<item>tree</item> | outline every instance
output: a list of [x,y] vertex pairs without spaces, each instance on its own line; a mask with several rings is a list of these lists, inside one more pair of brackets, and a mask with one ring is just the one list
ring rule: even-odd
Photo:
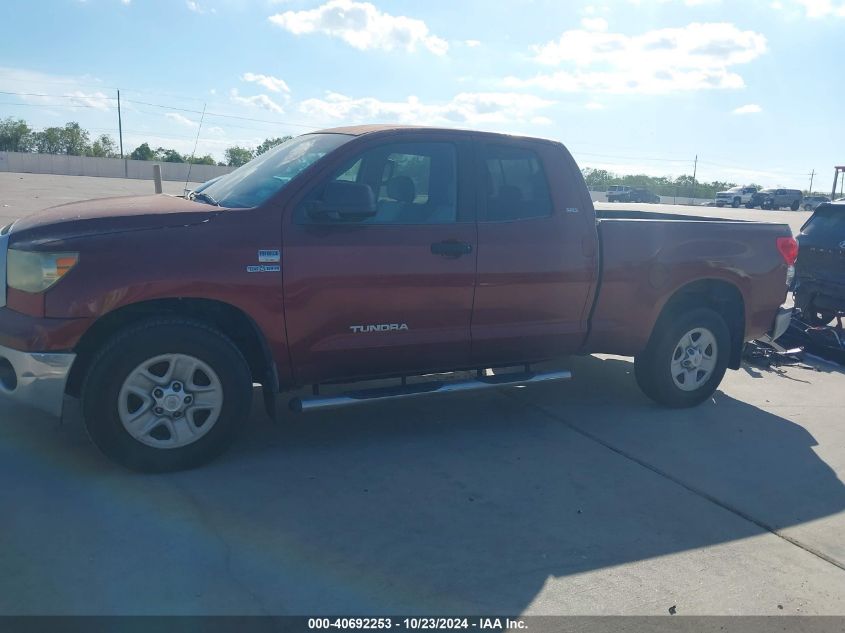
[[62,130],[62,137],[64,153],[68,155],[80,156],[84,155],[88,152],[90,143],[88,131],[81,128],[80,124],[76,122],[68,122]]
[[48,127],[39,132],[35,133],[34,138],[34,147],[38,153],[49,154],[59,154],[63,153],[65,146],[63,128],[57,127]]
[[15,119],[9,117],[0,121],[0,151],[24,152],[28,152],[33,149],[34,141],[34,135],[33,131],[23,119]]
[[146,142],[139,146],[130,154],[129,158],[135,160],[142,160],[144,161],[155,160],[155,153],[149,146]]
[[247,148],[244,148],[237,146],[226,148],[225,153],[225,158],[228,165],[231,166],[238,167],[247,163],[254,158],[253,151]]
[[592,190],[602,190],[614,176],[604,169],[595,169],[587,168],[582,171],[588,188]]
[[290,136],[282,136],[284,137],[269,138],[265,139],[255,150],[254,155],[258,156],[266,152],[274,147],[290,140],[294,137]]
[[215,165],[217,164],[215,160],[212,156],[208,154],[200,157],[194,157],[192,161],[191,160],[192,164],[211,165]]
[[88,156],[99,157],[113,158],[118,156],[117,147],[114,139],[109,134],[101,134],[91,145],[88,152]]
[[182,163],[186,162],[184,157],[180,153],[173,149],[167,149],[160,147],[155,151],[156,159],[164,162],[177,163]]

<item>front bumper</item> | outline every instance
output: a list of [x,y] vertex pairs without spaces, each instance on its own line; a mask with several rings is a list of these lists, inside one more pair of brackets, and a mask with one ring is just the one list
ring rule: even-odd
[[66,385],[71,367],[76,358],[76,353],[38,353],[24,352],[0,346],[0,401],[6,400],[44,411],[55,416],[61,416]]

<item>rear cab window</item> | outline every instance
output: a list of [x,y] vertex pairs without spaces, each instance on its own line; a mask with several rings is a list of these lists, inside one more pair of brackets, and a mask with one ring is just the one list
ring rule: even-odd
[[533,150],[522,147],[494,144],[481,144],[481,174],[482,222],[511,221],[547,217],[552,214],[552,203],[547,178],[543,164],[538,154]]

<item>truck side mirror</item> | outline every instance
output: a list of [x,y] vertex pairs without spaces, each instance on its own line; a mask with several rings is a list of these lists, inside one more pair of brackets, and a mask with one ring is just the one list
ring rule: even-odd
[[368,185],[343,181],[332,181],[327,184],[320,199],[311,202],[308,206],[308,214],[313,219],[323,221],[359,221],[375,216],[377,212],[376,202],[372,190]]

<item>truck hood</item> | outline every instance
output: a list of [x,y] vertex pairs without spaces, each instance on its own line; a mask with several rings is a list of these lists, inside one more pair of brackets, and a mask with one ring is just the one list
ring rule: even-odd
[[25,242],[37,244],[103,234],[187,226],[206,222],[222,212],[222,208],[161,194],[157,195],[104,198],[65,204],[43,210],[18,221],[11,228],[10,244]]

